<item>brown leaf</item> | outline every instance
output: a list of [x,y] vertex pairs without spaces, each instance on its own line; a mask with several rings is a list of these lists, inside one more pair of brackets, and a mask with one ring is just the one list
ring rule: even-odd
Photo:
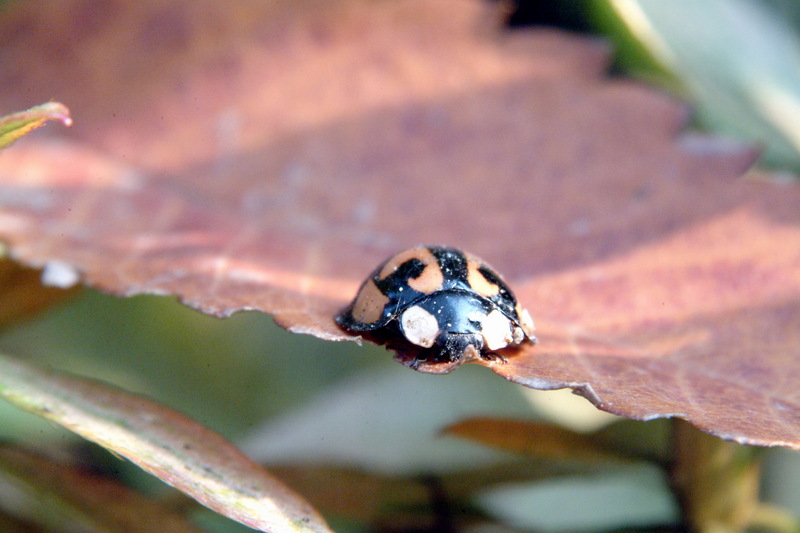
[[467,439],[502,450],[523,454],[546,460],[577,461],[592,463],[616,461],[631,461],[631,456],[623,453],[593,436],[585,435],[560,427],[539,422],[492,418],[468,418],[445,428],[442,433]]
[[0,83],[12,106],[24,98],[58,95],[79,119],[71,142],[25,142],[4,154],[0,198],[0,232],[17,258],[35,266],[56,258],[75,266],[87,282],[118,294],[153,293],[178,294],[187,304],[221,316],[246,308],[272,313],[284,328],[329,339],[353,339],[334,325],[332,315],[352,297],[363,276],[392,252],[423,242],[457,245],[486,259],[507,277],[536,320],[541,345],[521,352],[493,370],[508,379],[537,388],[575,387],[603,410],[638,419],[680,415],[706,431],[744,443],[800,447],[800,358],[797,353],[800,283],[800,191],[795,184],[736,179],[753,161],[755,152],[732,144],[678,133],[685,121],[685,108],[635,83],[597,79],[606,62],[603,45],[545,30],[496,32],[492,7],[468,0],[242,2],[229,7],[211,2],[85,2],[73,0],[43,9],[34,1],[13,5],[0,22],[2,42]]
[[550,312],[539,322],[543,349],[526,352],[493,370],[511,380],[546,387],[550,383],[568,383],[605,411],[645,420],[665,415],[682,416],[700,428],[742,443],[798,446],[797,435],[799,420],[797,382],[800,376],[797,360],[800,281],[800,237],[795,205],[800,198],[796,187],[744,180],[725,187],[712,187],[706,182],[695,184],[686,194],[715,200],[715,205],[731,205],[728,209],[673,232],[665,228],[653,242],[623,255],[545,278],[522,288],[523,301],[548,301]]
[[65,289],[42,285],[43,272],[22,267],[18,264],[10,260],[0,258],[0,300],[2,304],[0,308],[0,329],[19,321],[28,319],[76,294],[80,290],[77,286]]

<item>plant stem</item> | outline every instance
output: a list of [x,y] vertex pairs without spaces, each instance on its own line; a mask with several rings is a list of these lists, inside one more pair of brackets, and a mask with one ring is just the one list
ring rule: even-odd
[[680,500],[685,521],[692,531],[704,533],[723,533],[741,531],[753,523],[754,515],[759,506],[759,484],[761,468],[761,449],[726,441],[702,432],[683,420],[675,419],[673,427],[673,460],[670,474],[672,483]]

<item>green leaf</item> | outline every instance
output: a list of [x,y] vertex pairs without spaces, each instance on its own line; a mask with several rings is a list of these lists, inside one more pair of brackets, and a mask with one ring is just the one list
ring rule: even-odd
[[610,4],[628,28],[660,63],[680,77],[696,107],[699,121],[705,126],[728,135],[761,143],[765,150],[765,160],[772,165],[800,169],[800,69],[800,38],[785,17],[761,3],[750,0],[717,0],[665,2],[657,0],[609,0]]
[[[11,518],[42,526],[43,530],[62,531],[80,530],[95,533],[110,533],[148,531],[157,531],[161,533],[202,533],[199,529],[174,509],[137,493],[109,478],[91,473],[80,467],[61,464],[41,455],[10,446],[0,445],[0,492],[5,502],[13,501],[15,505],[8,505],[5,509]],[[9,530],[0,522],[0,532]]]
[[58,120],[67,127],[71,126],[72,122],[68,108],[62,104],[57,102],[49,102],[31,108],[27,110],[0,117],[0,149],[8,146],[21,137],[33,130],[43,125],[47,120]]
[[0,354],[0,396],[18,406],[57,423],[129,460],[208,507],[237,521],[262,531],[281,532],[330,532],[324,521],[308,503],[272,476],[219,435],[178,413],[144,398],[89,379],[71,376],[39,368],[21,360]]
[[358,468],[396,474],[445,473],[495,464],[508,456],[461,440],[439,438],[441,429],[469,416],[492,411],[508,417],[531,417],[530,407],[518,390],[506,386],[471,364],[446,380],[423,378],[398,366],[386,365],[351,377],[320,393],[318,397],[287,413],[284,417],[267,423],[242,442],[242,447],[258,460],[291,463],[314,461],[324,464],[348,464]]
[[600,531],[626,527],[631,528],[679,523],[680,518],[677,505],[666,481],[660,470],[651,466],[642,465],[634,467],[619,468],[605,474],[589,477],[555,479],[537,483],[509,484],[486,491],[478,497],[478,504],[490,514],[520,529],[542,531]]

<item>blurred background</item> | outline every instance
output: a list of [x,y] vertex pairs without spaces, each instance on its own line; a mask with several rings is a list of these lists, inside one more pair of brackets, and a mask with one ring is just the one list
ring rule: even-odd
[[[468,366],[448,376],[418,375],[401,367],[380,347],[332,343],[283,331],[259,313],[241,313],[223,320],[202,315],[164,297],[114,298],[92,290],[81,290],[45,312],[1,325],[0,350],[85,376],[96,377],[167,404],[239,443],[251,456],[272,466],[324,464],[378,476],[383,480],[413,479],[435,492],[435,479],[496,467],[519,469],[530,462],[452,437],[440,436],[442,429],[469,416],[503,417],[547,421],[582,433],[612,426],[661,454],[668,443],[666,422],[633,423],[599,412],[586,401],[567,392],[538,392],[507,384],[485,369]],[[760,166],[781,179],[794,179],[800,164],[800,2],[793,0],[588,0],[584,2],[523,0],[504,4],[511,32],[533,25],[548,25],[606,40],[614,49],[610,75],[632,77],[692,104],[691,129],[759,144],[765,151]],[[662,475],[655,468],[632,466],[605,472],[547,478],[488,489],[472,503],[484,513],[514,527],[544,531],[611,530],[631,521],[646,526],[677,522],[677,508]],[[42,448],[60,447],[83,459],[94,470],[108,473],[156,495],[166,488],[136,468],[50,424],[0,402],[0,439]],[[800,461],[796,452],[769,449],[763,483],[764,498],[800,513]],[[211,531],[241,531],[245,528],[198,510],[199,519]],[[367,531],[367,526],[349,516],[331,519],[340,531]]]

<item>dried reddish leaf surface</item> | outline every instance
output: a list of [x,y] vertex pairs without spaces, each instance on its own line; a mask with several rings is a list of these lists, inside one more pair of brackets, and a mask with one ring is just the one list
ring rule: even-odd
[[604,410],[639,419],[678,415],[715,434],[746,443],[800,447],[800,227],[800,190],[796,185],[738,179],[754,160],[754,152],[723,142],[679,134],[685,120],[684,107],[632,82],[601,79],[607,53],[601,44],[543,30],[501,33],[491,6],[465,0],[308,1],[278,3],[148,2],[24,2],[11,7],[0,21],[3,104],[22,108],[24,99],[55,96],[70,105],[77,123],[68,140],[25,140],[1,156],[0,233],[17,259],[38,266],[55,259],[74,265],[88,283],[119,294],[147,292],[177,294],[188,304],[220,316],[245,308],[269,312],[286,328],[332,340],[350,338],[336,327],[331,316],[352,297],[363,276],[393,251],[424,242],[460,246],[486,259],[508,279],[537,322],[540,343],[492,369],[508,379],[536,388],[574,387]]
[[582,461],[590,464],[595,463],[615,461],[631,461],[631,453],[623,453],[614,446],[606,444],[594,435],[585,435],[560,427],[543,423],[510,419],[486,418],[468,418],[445,428],[443,434],[469,439],[490,447],[535,457],[549,461]]
[[76,294],[81,289],[76,286],[67,290],[42,285],[42,272],[24,267],[8,259],[0,259],[0,300],[2,304],[0,308],[0,329],[7,327],[12,324],[29,319]]

